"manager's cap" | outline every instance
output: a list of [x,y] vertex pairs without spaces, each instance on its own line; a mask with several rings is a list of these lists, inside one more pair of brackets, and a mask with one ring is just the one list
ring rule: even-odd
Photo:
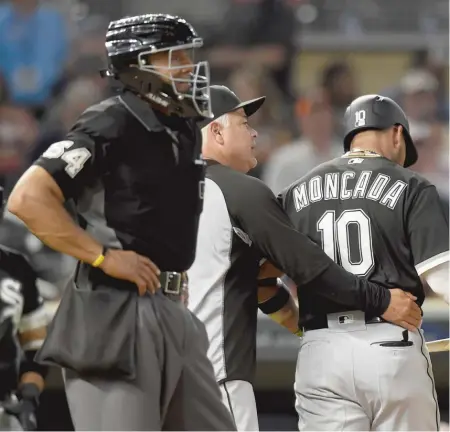
[[265,96],[254,99],[248,101],[242,102],[235,93],[231,91],[228,87],[220,85],[210,85],[210,92],[211,106],[213,114],[213,118],[205,118],[198,122],[199,127],[202,128],[223,115],[237,110],[241,108],[243,109],[247,117],[249,117],[255,113],[263,104],[266,98]]

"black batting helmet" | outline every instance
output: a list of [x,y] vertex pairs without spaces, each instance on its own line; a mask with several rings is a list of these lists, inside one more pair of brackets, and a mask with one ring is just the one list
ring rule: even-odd
[[[208,117],[212,116],[209,94],[209,67],[207,62],[203,61],[187,65],[179,65],[176,60],[176,50],[188,50],[195,51],[203,46],[203,39],[198,36],[194,28],[185,20],[179,17],[165,14],[148,14],[130,17],[110,22],[106,36],[106,47],[108,59],[108,70],[103,74],[117,78],[126,88],[145,97],[152,102],[162,106],[172,113],[187,117],[195,117],[199,116]],[[151,63],[151,55],[160,52],[168,52],[168,67],[162,68]],[[193,72],[186,78],[177,77],[177,69],[191,67]],[[176,85],[181,83],[188,84],[189,89],[181,92]],[[162,69],[171,73],[168,78]]]
[[365,95],[354,100],[348,107],[345,113],[344,120],[345,133],[344,144],[344,150],[348,152],[352,141],[356,134],[363,131],[370,130],[382,130],[400,124],[403,128],[403,132],[406,145],[406,156],[404,166],[407,167],[412,165],[417,161],[418,155],[409,131],[409,123],[404,112],[398,104],[390,98],[377,95]]

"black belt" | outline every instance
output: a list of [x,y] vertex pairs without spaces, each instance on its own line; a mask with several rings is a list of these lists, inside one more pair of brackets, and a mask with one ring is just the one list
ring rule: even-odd
[[[328,328],[328,319],[327,315],[320,315],[313,318],[305,322],[302,327],[303,331],[307,331],[323,329]],[[373,324],[385,322],[386,321],[379,317],[373,317],[365,320],[366,324]],[[343,311],[342,316],[344,320],[346,315],[346,314]]]
[[[175,301],[181,301],[181,297],[183,293],[184,284],[187,284],[187,278],[186,273],[168,271],[166,272],[161,272],[159,279],[161,283],[161,287],[160,289],[163,294]],[[109,286],[113,288],[120,289],[134,290],[137,291],[137,286],[133,282],[122,280],[109,276],[100,269],[89,266],[88,275],[88,279],[95,284],[99,284]],[[82,277],[77,278],[77,282],[82,284]]]
[[185,273],[173,272],[161,272],[159,277],[161,285],[161,290],[164,295],[176,301],[180,301],[183,292],[184,284],[187,284],[187,277]]

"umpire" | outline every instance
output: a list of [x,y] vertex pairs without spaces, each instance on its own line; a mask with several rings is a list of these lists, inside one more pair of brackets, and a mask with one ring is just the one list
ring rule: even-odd
[[[75,274],[66,290],[43,347],[38,354],[39,361],[64,367],[66,393],[75,428],[81,430],[235,430],[230,415],[222,402],[211,364],[206,356],[208,341],[204,325],[188,311],[181,300],[184,273],[194,261],[199,217],[202,210],[204,166],[201,156],[201,136],[195,121],[210,115],[208,64],[204,62],[193,63],[190,54],[203,44],[189,23],[177,17],[152,14],[121,19],[110,24],[106,38],[109,66],[106,75],[117,79],[123,86],[122,93],[88,109],[81,116],[63,141],[53,144],[19,180],[9,199],[8,209],[23,220],[32,232],[50,247],[79,259]],[[77,225],[63,206],[69,201],[76,206]]]

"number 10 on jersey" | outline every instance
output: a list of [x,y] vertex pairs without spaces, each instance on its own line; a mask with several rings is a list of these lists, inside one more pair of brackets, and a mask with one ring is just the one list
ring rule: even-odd
[[[326,211],[322,216],[317,223],[317,229],[321,234],[322,244],[322,248],[327,255],[346,270],[358,276],[365,276],[373,268],[374,262],[372,240],[371,225],[370,218],[360,209],[355,210],[346,210],[336,219],[335,211]],[[353,225],[355,229],[350,232],[350,227]],[[359,257],[356,261],[351,258],[356,256]]]

